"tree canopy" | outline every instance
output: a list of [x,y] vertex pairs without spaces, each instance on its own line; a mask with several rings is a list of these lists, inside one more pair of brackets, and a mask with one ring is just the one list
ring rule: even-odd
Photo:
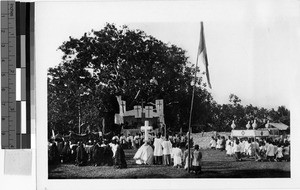
[[[120,112],[115,96],[120,95],[127,103],[127,109],[132,109],[134,105],[140,104],[142,100],[147,104],[158,99],[164,99],[165,107],[165,120],[168,127],[175,131],[182,127],[187,128],[192,90],[192,83],[194,72],[193,65],[189,63],[186,51],[175,45],[163,42],[148,34],[143,31],[130,29],[126,26],[119,26],[107,23],[104,28],[98,31],[91,30],[79,38],[69,37],[58,49],[63,52],[62,62],[58,66],[48,69],[48,130],[50,134],[52,129],[61,133],[65,133],[71,130],[78,132],[79,124],[84,131],[88,125],[91,130],[99,130],[104,118],[109,131],[114,129],[113,120],[114,114]],[[254,108],[249,106],[245,107],[240,105],[241,100],[234,94],[230,95],[230,104],[220,105],[215,102],[210,94],[205,88],[206,84],[202,82],[202,77],[198,77],[197,83],[192,124],[197,125],[205,125],[201,130],[227,130],[229,124],[232,119],[237,119],[242,125],[249,115],[261,114],[265,117],[267,110]],[[287,122],[289,121],[289,111],[282,107],[278,114],[271,112],[275,117]],[[155,78],[157,83],[151,82]]]

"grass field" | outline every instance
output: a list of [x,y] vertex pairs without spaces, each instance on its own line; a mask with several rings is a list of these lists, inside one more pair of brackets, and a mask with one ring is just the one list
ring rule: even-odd
[[115,169],[114,167],[104,166],[95,167],[93,166],[86,166],[80,167],[70,164],[64,164],[56,166],[49,166],[49,179],[61,179],[92,178],[290,178],[290,162],[256,162],[250,159],[246,159],[241,162],[236,162],[233,157],[227,157],[224,151],[212,150],[207,150],[202,150],[203,157],[202,168],[202,173],[197,175],[189,173],[182,168],[173,168],[172,166],[142,165],[136,165],[133,159],[135,151],[133,150],[125,150],[126,157],[128,168],[124,169]]

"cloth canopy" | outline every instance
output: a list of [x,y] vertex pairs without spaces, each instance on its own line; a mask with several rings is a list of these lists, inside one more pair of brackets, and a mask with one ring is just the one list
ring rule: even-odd
[[289,126],[286,125],[282,123],[269,123],[270,125],[280,130],[287,130]]

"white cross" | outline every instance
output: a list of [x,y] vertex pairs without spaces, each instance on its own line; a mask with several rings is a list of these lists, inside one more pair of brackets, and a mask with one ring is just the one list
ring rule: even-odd
[[149,126],[149,121],[146,120],[145,123],[145,125],[140,128],[142,129],[140,130],[145,131],[145,136],[144,140],[147,141],[149,137],[148,136],[148,131],[152,130],[153,129],[152,126]]

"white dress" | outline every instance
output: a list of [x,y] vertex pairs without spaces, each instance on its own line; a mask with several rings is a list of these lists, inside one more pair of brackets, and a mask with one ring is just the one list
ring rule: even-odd
[[163,151],[163,155],[170,155],[171,153],[172,148],[172,144],[169,140],[167,141],[163,141],[162,143]]
[[153,150],[151,146],[149,145],[147,145],[143,144],[138,150],[135,155],[134,158],[135,159],[137,164],[146,164],[151,165],[153,162]]
[[173,148],[172,151],[172,156],[174,160],[174,166],[180,165],[181,167],[182,163],[182,156],[183,154],[181,149],[176,147],[177,148]]
[[157,139],[159,138],[155,138],[154,141],[153,146],[154,144],[154,156],[163,156],[163,151],[162,144],[163,140],[161,138]]

